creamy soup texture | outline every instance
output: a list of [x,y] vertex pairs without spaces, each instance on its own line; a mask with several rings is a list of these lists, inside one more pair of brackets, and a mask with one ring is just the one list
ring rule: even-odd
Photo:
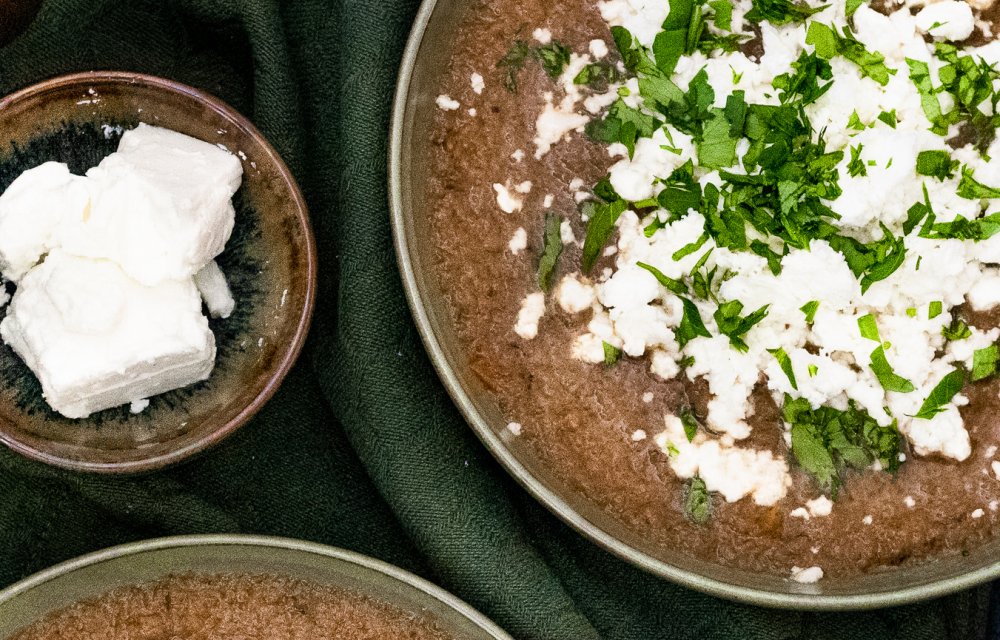
[[958,1],[883,3],[749,0],[475,3],[462,24],[436,102],[431,195],[438,275],[471,367],[508,413],[512,435],[526,440],[544,463],[606,512],[649,541],[721,563],[812,582],[963,550],[994,535],[1000,492],[996,410],[1000,288],[1000,155],[995,109],[1000,97],[1000,43],[993,43],[991,5]]

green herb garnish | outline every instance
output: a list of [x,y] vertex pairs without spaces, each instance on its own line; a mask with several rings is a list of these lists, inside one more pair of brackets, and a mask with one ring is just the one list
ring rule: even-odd
[[689,482],[686,494],[684,506],[685,513],[689,519],[698,524],[704,524],[710,519],[711,513],[711,496],[704,481],[699,477],[695,476]]
[[550,213],[545,216],[542,254],[540,258],[537,274],[538,284],[542,291],[549,291],[557,262],[563,248],[560,230],[562,220],[560,216]]
[[795,376],[792,362],[790,358],[784,350],[785,349],[779,347],[774,349],[768,349],[768,352],[775,357],[781,369],[788,379],[793,389],[798,390],[797,382]]
[[957,369],[945,376],[934,388],[921,406],[919,412],[913,417],[924,419],[930,419],[944,410],[944,406],[960,391],[964,383],[964,374],[961,370]]

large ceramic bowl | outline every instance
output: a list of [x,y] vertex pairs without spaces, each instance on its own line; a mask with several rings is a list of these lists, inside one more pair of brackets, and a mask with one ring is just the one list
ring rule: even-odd
[[54,612],[81,601],[97,597],[115,588],[153,582],[172,574],[187,573],[235,573],[276,575],[348,590],[433,619],[441,629],[456,638],[472,640],[510,640],[509,636],[485,617],[460,600],[428,582],[401,569],[359,554],[318,544],[281,538],[237,535],[209,535],[157,539],[118,546],[62,563],[26,579],[0,592],[0,640],[12,637],[16,632]]
[[612,553],[650,572],[686,586],[718,596],[761,605],[791,608],[839,610],[890,606],[938,596],[974,586],[1000,576],[1000,539],[980,547],[963,556],[955,556],[843,580],[828,578],[808,586],[777,577],[733,569],[651,545],[638,533],[625,528],[539,463],[531,451],[516,438],[510,438],[497,404],[471,371],[456,336],[433,266],[433,248],[425,198],[430,140],[428,134],[436,108],[437,84],[448,60],[453,35],[464,13],[477,4],[469,0],[424,0],[403,59],[394,109],[389,157],[392,219],[398,260],[410,305],[427,350],[452,398],[485,445],[499,461],[529,492],[567,523]]
[[299,353],[308,328],[315,294],[316,251],[304,200],[288,168],[258,130],[243,116],[211,95],[169,80],[126,72],[90,72],[54,78],[0,99],[0,192],[24,170],[50,160],[64,161],[79,175],[116,149],[122,130],[143,122],[173,129],[231,150],[243,162],[243,183],[233,200],[237,212],[234,233],[218,259],[238,303],[232,316],[210,322],[219,349],[214,372],[204,382],[152,398],[148,409],[133,416],[127,406],[100,412],[80,421],[65,419],[47,407],[35,377],[9,347],[0,344],[0,440],[14,450],[47,463],[78,470],[111,473],[146,471],[176,462],[214,444],[243,424],[272,396]]

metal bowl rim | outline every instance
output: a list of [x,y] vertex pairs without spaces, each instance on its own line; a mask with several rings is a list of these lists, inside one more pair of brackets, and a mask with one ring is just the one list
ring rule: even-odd
[[459,614],[498,640],[513,640],[510,636],[487,617],[462,600],[434,584],[401,568],[362,554],[333,546],[285,537],[242,534],[206,534],[167,537],[145,540],[114,546],[62,562],[32,575],[0,591],[0,607],[32,589],[82,568],[121,558],[159,550],[196,547],[227,546],[240,546],[260,549],[275,548],[333,559],[361,567],[373,573],[377,573],[407,585]]

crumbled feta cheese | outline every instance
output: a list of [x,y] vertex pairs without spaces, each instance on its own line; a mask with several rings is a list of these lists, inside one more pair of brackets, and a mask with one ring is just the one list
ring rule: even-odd
[[978,519],[984,516],[984,510],[980,508],[976,508],[971,514],[971,518],[974,519]]
[[569,220],[563,219],[560,224],[560,238],[564,246],[577,244],[577,239],[573,231],[572,225]]
[[477,95],[482,93],[485,87],[485,82],[483,76],[480,74],[475,72],[471,74],[470,80],[471,84],[473,90]]
[[523,300],[517,318],[514,330],[518,335],[524,339],[529,340],[535,338],[538,332],[538,324],[545,311],[545,298],[543,293],[539,292],[528,294]]
[[597,4],[604,20],[614,26],[622,26],[629,30],[644,46],[651,47],[655,36],[661,31],[660,27],[667,16],[670,8],[669,3],[655,0],[606,0]]
[[960,0],[940,0],[940,1],[929,4],[918,12],[915,17],[916,26],[921,32],[926,33],[939,40],[958,41],[964,40],[972,34],[974,27],[974,18],[972,10],[968,3]]
[[993,471],[995,476],[1000,480],[1000,461],[995,461],[995,460],[991,462],[991,467]]
[[588,48],[591,55],[595,60],[600,60],[607,56],[609,52],[608,47],[604,40],[599,39],[595,39],[590,41]]
[[546,194],[543,199],[543,209],[547,209],[551,208],[554,201],[554,194]]
[[789,515],[792,517],[800,518],[805,520],[809,520],[811,516],[807,508],[801,507],[797,507],[791,511]]
[[443,94],[437,97],[435,101],[439,109],[446,111],[453,111],[459,109],[461,104],[456,100],[447,95]]
[[800,568],[794,565],[791,570],[791,578],[796,582],[804,584],[812,584],[817,582],[823,578],[824,573],[821,567],[817,566],[806,568]]
[[575,314],[590,309],[596,298],[594,287],[585,281],[578,278],[576,274],[564,276],[557,290],[557,297],[560,307],[567,313]]
[[521,162],[524,158],[526,154],[522,149],[517,149],[511,154],[511,158],[517,162]]
[[914,498],[911,496],[906,496],[904,499],[904,503],[906,507],[911,508],[912,508],[916,505]]
[[145,410],[149,406],[150,402],[148,399],[140,399],[131,401],[129,409],[131,414],[138,414]]
[[517,422],[511,422],[507,424],[507,429],[513,436],[520,436],[523,428],[521,424]]
[[512,213],[521,209],[523,205],[523,199],[515,195],[518,190],[510,188],[509,181],[507,185],[496,183],[493,184],[493,188],[496,193],[496,199],[498,207],[505,213]]
[[791,478],[786,460],[774,458],[772,452],[727,445],[719,439],[709,437],[701,430],[690,443],[684,432],[683,424],[677,416],[669,415],[665,417],[666,429],[655,437],[658,447],[669,456],[669,465],[678,477],[685,479],[698,475],[705,483],[708,490],[719,492],[728,502],[734,502],[746,496],[751,496],[756,504],[764,506],[773,505],[783,498],[791,484]]
[[552,34],[550,30],[546,28],[537,28],[533,31],[532,35],[535,40],[544,46],[552,42]]
[[514,233],[508,243],[508,246],[511,253],[516,256],[527,247],[527,233],[523,227],[519,227]]
[[648,391],[643,394],[642,399],[643,402],[648,404],[652,402],[654,398],[654,394]]
[[643,430],[640,429],[633,432],[631,436],[631,440],[635,442],[644,441],[647,437],[647,433]]
[[806,505],[811,515],[817,517],[827,516],[832,512],[833,502],[825,496],[821,496],[817,498],[807,501]]
[[873,517],[870,515],[866,515],[862,520],[863,524],[867,525],[871,525],[873,522]]

